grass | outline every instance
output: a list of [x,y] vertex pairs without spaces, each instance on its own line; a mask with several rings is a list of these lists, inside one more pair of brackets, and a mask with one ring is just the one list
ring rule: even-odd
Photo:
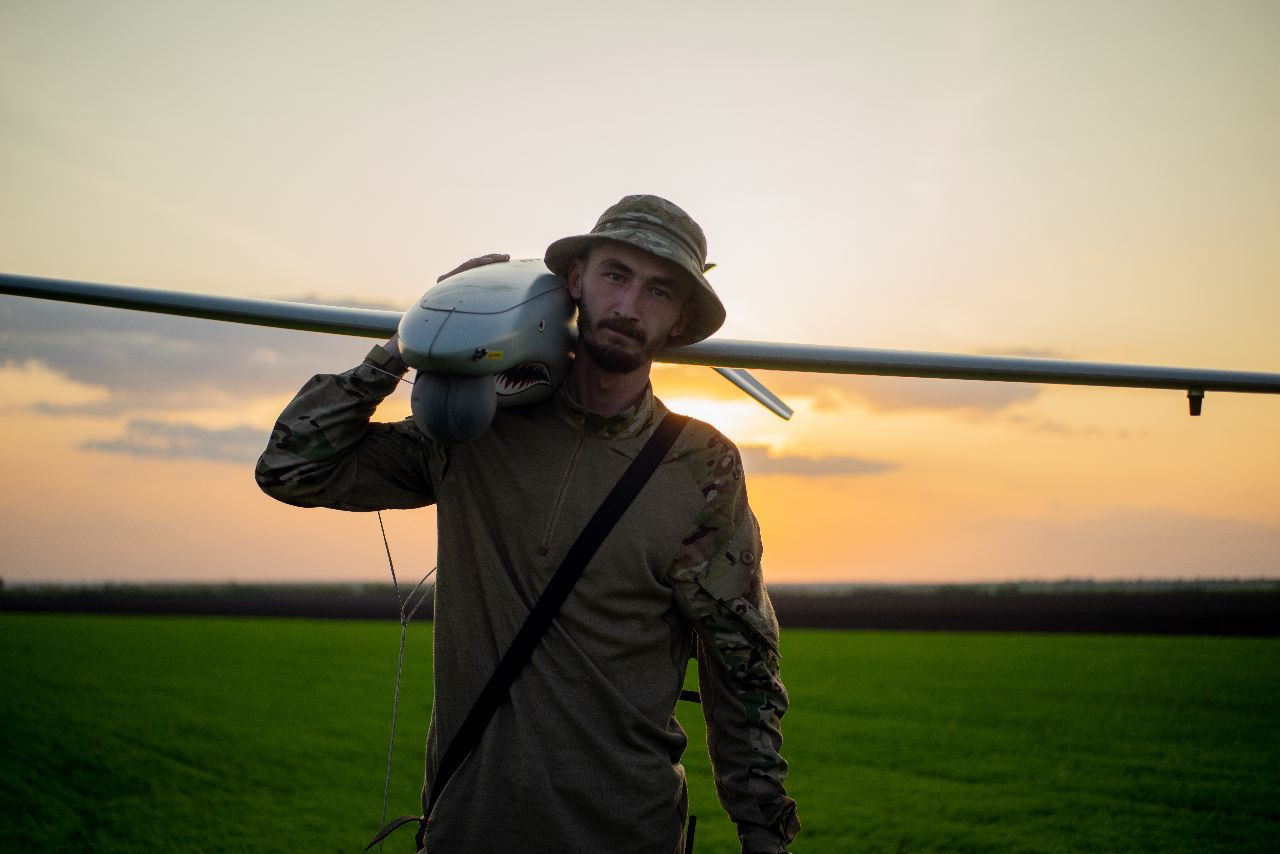
[[[784,675],[792,695],[785,749],[804,830],[795,851],[1280,851],[1280,641],[1226,638],[806,631],[784,631]],[[214,618],[148,618],[0,615],[0,836],[7,850],[94,851],[359,851],[379,824],[399,626],[390,623]],[[410,627],[390,814],[414,811],[421,783],[422,746],[431,702],[429,625]],[[680,704],[692,745],[687,755],[693,812],[699,815],[698,854],[737,851],[733,829],[715,801],[696,708]],[[411,851],[408,829],[385,850]]]
[[1280,837],[1280,739],[1275,735],[1280,696],[1280,645],[1274,641],[1211,638],[812,632],[786,636],[784,669],[796,714],[787,717],[787,754],[795,769],[792,787],[803,813],[810,804],[804,842],[818,851],[1153,851],[1276,850]]

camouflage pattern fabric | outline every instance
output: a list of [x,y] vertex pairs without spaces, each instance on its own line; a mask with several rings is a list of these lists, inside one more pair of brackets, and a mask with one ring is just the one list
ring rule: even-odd
[[[432,852],[525,850],[541,832],[558,841],[556,851],[678,851],[685,808],[683,771],[677,762],[686,742],[672,712],[696,635],[703,709],[719,799],[738,827],[744,852],[783,852],[799,829],[795,804],[785,793],[780,724],[789,702],[779,675],[778,625],[761,577],[761,535],[750,509],[738,449],[711,426],[692,420],[663,464],[591,564],[483,738],[437,802],[427,842]],[[435,694],[427,759],[428,780],[451,734],[573,537],[667,410],[651,393],[625,413],[605,418],[579,407],[562,390],[549,402],[500,411],[488,435],[448,449],[423,437],[412,422],[370,423],[378,403],[393,391],[405,366],[376,346],[362,365],[343,374],[317,376],[308,382],[281,415],[255,473],[264,492],[293,505],[363,511],[438,505],[440,585],[437,589]],[[569,733],[590,734],[582,743],[566,742]]]
[[[377,345],[359,367],[338,375],[317,375],[305,384],[277,421],[254,473],[258,484],[268,494],[283,502],[305,507],[323,506],[341,510],[360,511],[422,507],[433,503],[431,485],[425,475],[429,456],[442,456],[443,449],[425,442],[412,422],[370,423],[378,404],[393,391],[408,367]],[[353,464],[335,468],[334,460],[350,457]]]
[[761,575],[762,546],[757,522],[749,507],[740,457],[734,444],[713,429],[700,450],[687,459],[706,501],[669,571],[676,603],[698,634],[700,688],[719,800],[737,824],[744,851],[779,852],[800,830],[794,801],[785,795],[783,784],[788,768],[780,753],[782,741],[780,721],[789,704],[779,673],[779,627]]

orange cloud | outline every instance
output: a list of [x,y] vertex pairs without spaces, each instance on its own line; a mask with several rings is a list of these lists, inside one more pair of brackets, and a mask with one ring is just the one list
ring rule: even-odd
[[749,475],[791,475],[809,477],[830,477],[835,476],[876,474],[896,468],[895,464],[842,455],[801,456],[776,453],[766,446],[746,445],[739,448],[745,472]]

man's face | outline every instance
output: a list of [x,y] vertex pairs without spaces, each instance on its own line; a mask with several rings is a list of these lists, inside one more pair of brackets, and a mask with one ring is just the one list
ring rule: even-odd
[[569,293],[579,304],[578,328],[580,340],[587,354],[602,368],[610,372],[629,373],[647,365],[660,350],[667,346],[672,336],[684,332],[691,308],[687,275],[674,263],[621,242],[607,241],[593,246],[585,258],[574,262],[568,276]]

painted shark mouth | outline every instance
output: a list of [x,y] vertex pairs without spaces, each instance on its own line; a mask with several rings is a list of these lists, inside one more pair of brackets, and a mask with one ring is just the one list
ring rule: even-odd
[[519,365],[496,375],[495,380],[497,395],[502,396],[509,396],[517,394],[539,385],[552,386],[550,369],[545,364],[537,362],[531,362]]

